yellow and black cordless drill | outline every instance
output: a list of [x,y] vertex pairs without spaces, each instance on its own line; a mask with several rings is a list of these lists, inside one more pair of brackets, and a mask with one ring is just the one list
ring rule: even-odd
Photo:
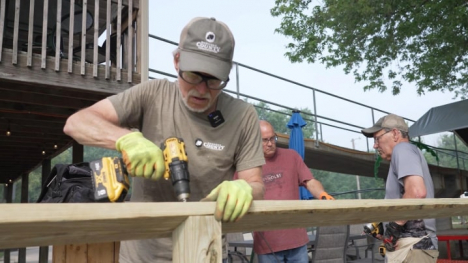
[[129,180],[126,168],[121,158],[115,157],[104,157],[100,159],[90,162],[90,167],[93,173],[91,177],[92,179],[95,201],[102,202],[119,202],[123,201],[129,189]]
[[[384,230],[383,229],[383,225],[380,221],[379,223],[373,222],[374,223],[369,223],[363,226],[364,228],[364,233],[368,235],[373,236],[375,239],[377,234],[383,235]],[[385,256],[386,250],[384,244],[382,243],[379,247],[379,254],[383,257]]]
[[[127,171],[122,159],[117,157],[104,157],[100,159],[90,162],[90,167],[92,171],[92,180],[95,200],[99,202],[118,202],[123,201],[129,189],[129,180]],[[188,161],[185,149],[185,145],[182,139],[172,137],[167,139],[162,145],[163,154],[165,163],[165,170],[164,177],[167,181],[170,176],[178,201],[187,201],[190,196],[189,176],[188,167]]]
[[161,146],[165,162],[165,170],[164,177],[167,181],[170,177],[176,195],[178,200],[184,202],[188,201],[190,195],[190,191],[188,165],[188,160],[187,155],[185,151],[185,144],[183,140],[179,138],[173,137],[169,137]]

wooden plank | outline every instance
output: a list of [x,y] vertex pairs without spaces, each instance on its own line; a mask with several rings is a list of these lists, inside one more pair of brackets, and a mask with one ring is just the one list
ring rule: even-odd
[[[67,244],[80,242],[93,243],[161,237],[169,237],[176,228],[190,216],[212,216],[215,209],[215,202],[191,202],[187,203],[171,202],[163,203],[123,203],[51,204],[0,204],[0,248],[23,247],[45,245]],[[285,201],[254,201],[247,215],[236,223],[223,223],[223,233],[243,232],[330,225],[350,224],[422,218],[432,218],[447,217],[468,214],[468,200],[457,198],[448,198],[444,199],[358,200],[346,200],[324,201],[311,200]]]
[[127,78],[127,82],[131,83],[132,81],[132,74],[134,62],[133,55],[133,40],[134,42],[133,35],[134,26],[133,28],[134,15],[137,14],[133,12],[133,1],[129,0],[128,14],[128,18],[127,24],[128,22],[128,28],[127,45],[126,47],[128,59],[127,57],[127,74],[128,74]]
[[71,0],[70,3],[69,22],[69,28],[68,26],[69,31],[69,35],[68,40],[69,38],[68,45],[68,73],[72,73],[73,71],[73,46],[74,38],[73,40],[74,32],[74,15],[75,11],[74,10],[75,4],[75,0]]
[[87,263],[91,263],[112,262],[117,262],[115,256],[115,246],[114,242],[105,242],[107,243],[89,244],[87,246],[88,253],[87,258]]
[[3,42],[5,20],[5,16],[6,10],[5,12],[6,4],[6,0],[0,0],[0,38],[0,63],[2,60]]
[[30,0],[29,17],[28,37],[28,41],[27,46],[28,44],[27,51],[27,66],[30,67],[32,66],[32,58],[33,40],[34,20],[34,8],[35,0]]
[[[114,78],[110,81],[105,81],[104,74],[100,72],[97,79],[90,75],[82,76],[78,73],[68,74],[65,72],[56,73],[53,68],[44,70],[34,66],[36,65],[35,60],[39,61],[35,53],[33,56],[33,66],[31,69],[13,66],[8,64],[0,63],[0,78],[4,81],[9,81],[29,83],[37,83],[40,85],[73,89],[85,91],[85,90],[90,91],[111,94],[120,92],[140,82],[140,75],[134,72],[133,81],[133,85],[126,82],[116,82]],[[12,54],[11,50],[4,50],[4,59],[12,58]],[[26,56],[19,56],[19,64],[26,65]],[[63,68],[66,68],[66,61],[61,61]],[[79,67],[77,63],[72,63],[72,66]],[[90,67],[89,71],[92,71],[92,65],[86,64]],[[115,75],[115,68],[112,69]],[[54,58],[48,58],[52,61]]]
[[93,103],[88,100],[72,99],[65,99],[59,96],[53,96],[42,94],[37,94],[25,92],[18,92],[10,91],[2,94],[0,101],[14,102],[30,104],[35,105],[42,105],[52,107],[57,107],[77,109],[81,109],[88,106],[89,106]]
[[75,90],[62,89],[58,87],[43,87],[35,83],[32,85],[16,85],[12,83],[2,82],[0,85],[0,92],[4,92],[13,91],[19,91],[36,94],[45,94],[53,96],[58,96],[67,99],[67,98],[88,100],[92,102],[98,101],[106,97],[107,94],[102,94],[87,92],[79,92]]
[[19,24],[20,4],[20,0],[16,0],[15,7],[14,29],[13,38],[13,49],[12,64],[15,65],[17,64],[18,60],[18,44]]
[[215,220],[213,216],[191,216],[176,229],[172,234],[173,246],[173,263],[198,262],[222,262],[222,252],[221,223]]
[[42,43],[41,62],[41,68],[44,69],[46,68],[47,45],[48,30],[47,25],[48,27],[48,0],[44,0],[43,5],[43,18],[42,37]]
[[109,79],[110,77],[110,62],[111,64],[110,57],[110,44],[111,25],[111,2],[109,1],[107,1],[106,14],[106,53],[105,72],[105,79]]
[[117,20],[117,35],[116,48],[117,52],[116,57],[116,79],[119,83],[121,80],[121,66],[122,68],[121,56],[120,52],[121,46],[121,37],[122,31],[121,27],[122,19],[122,0],[118,0]]
[[80,69],[81,75],[85,75],[86,73],[86,69],[85,65],[86,61],[86,33],[87,27],[86,29],[87,11],[87,0],[83,0],[82,7],[82,21],[81,40],[81,65]]
[[[93,77],[98,77],[98,48],[99,28],[99,24],[100,23],[96,22],[94,24],[94,32],[93,51]],[[94,21],[99,21],[99,0],[95,0],[95,14]]]
[[141,74],[141,78],[144,82],[148,80],[149,70],[149,36],[148,38],[149,32],[149,26],[147,21],[149,21],[148,0],[140,0],[140,5],[143,7],[138,10],[137,27],[137,44],[136,51],[137,67],[136,71]]
[[58,0],[57,2],[57,6],[56,27],[56,35],[55,44],[56,42],[55,49],[55,70],[57,73],[60,69],[60,61],[63,50],[62,49],[62,39],[61,35],[62,33],[61,29],[62,9],[62,0]]

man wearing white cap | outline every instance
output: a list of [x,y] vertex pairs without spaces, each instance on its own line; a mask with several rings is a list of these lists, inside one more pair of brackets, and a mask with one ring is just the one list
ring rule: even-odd
[[[374,145],[373,147],[384,160],[390,161],[390,167],[386,183],[386,190],[385,199],[418,198],[434,198],[434,189],[432,180],[427,163],[421,151],[415,146],[409,142],[408,127],[405,121],[399,116],[393,114],[389,114],[379,119],[372,127],[361,130],[365,137],[374,137]],[[438,256],[436,231],[435,224],[435,219],[418,219],[416,220],[400,220],[386,224],[384,235],[378,237],[383,240],[386,248],[385,258],[386,262],[407,262],[436,263]]]
[[[177,201],[170,181],[160,180],[164,171],[164,162],[162,152],[158,146],[169,137],[178,137],[184,140],[189,161],[190,187],[191,192],[190,201],[199,201],[203,199],[217,202],[214,214],[216,219],[225,222],[233,222],[245,215],[253,199],[262,199],[264,191],[261,166],[265,163],[263,155],[257,114],[252,105],[230,96],[222,91],[229,81],[229,74],[231,69],[235,42],[230,29],[223,23],[213,18],[203,18],[199,17],[191,20],[182,31],[178,48],[174,52],[174,65],[178,75],[177,81],[173,82],[166,79],[157,79],[144,82],[116,95],[107,98],[71,116],[64,127],[64,132],[82,144],[117,150],[121,153],[130,175],[134,176],[131,202],[168,202]],[[170,238],[133,241],[126,241],[121,244],[120,262],[172,262],[172,243]],[[235,171],[239,172],[239,180],[231,181]]]

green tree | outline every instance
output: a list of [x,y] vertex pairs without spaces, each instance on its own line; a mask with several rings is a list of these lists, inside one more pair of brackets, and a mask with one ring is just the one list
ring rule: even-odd
[[[269,105],[264,102],[260,102],[254,105],[260,120],[265,120],[271,123],[276,132],[286,134],[290,134],[290,129],[286,126],[289,121],[292,113],[290,109],[282,109],[278,111],[271,109]],[[301,108],[300,111],[302,117],[307,124],[302,128],[304,138],[313,138],[314,132],[314,123],[312,119],[312,113],[310,109],[306,108]]]
[[[424,154],[428,163],[440,166],[448,167],[453,168],[457,168],[457,163],[455,151],[455,145],[453,137],[453,134],[445,134],[440,136],[437,143],[437,147],[443,149],[448,149],[446,150],[437,150],[436,152],[440,162],[437,162],[436,158],[430,154],[426,152]],[[468,169],[468,147],[460,140],[457,137],[456,140],[459,160],[459,164],[461,169],[466,170]]]
[[318,61],[329,67],[343,66],[346,74],[353,72],[356,82],[365,81],[364,90],[376,88],[383,93],[387,88],[386,79],[391,80],[391,87],[394,95],[398,94],[402,86],[402,80],[415,83],[419,95],[427,91],[452,91],[463,98],[467,98],[468,90],[467,86],[468,80],[467,68],[468,42],[467,32],[468,24],[468,3],[464,0],[419,1],[396,0],[392,1],[332,0],[321,1],[321,5],[312,6],[312,0],[276,0],[271,12],[273,16],[283,18],[277,32],[291,38],[292,42],[287,45],[288,50],[285,55],[293,62],[305,61],[312,63]]

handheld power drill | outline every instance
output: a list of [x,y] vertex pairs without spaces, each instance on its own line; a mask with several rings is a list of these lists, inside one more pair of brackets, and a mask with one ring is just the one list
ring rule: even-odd
[[90,162],[89,164],[92,171],[92,180],[95,200],[99,202],[119,202],[123,201],[129,189],[129,181],[127,171],[121,158],[115,157],[102,157],[104,158]]
[[172,184],[176,195],[178,200],[184,202],[188,201],[190,195],[190,191],[188,165],[188,160],[187,155],[185,151],[185,144],[183,140],[179,138],[173,137],[169,137],[161,146],[165,162],[165,170],[164,177],[167,181],[171,177]]
[[[379,223],[374,222],[373,223],[369,223],[363,226],[365,234],[373,236],[375,238],[378,234],[382,235],[384,234],[383,225],[380,221]],[[383,257],[385,257],[386,250],[384,244],[382,243],[379,247],[379,254]]]

